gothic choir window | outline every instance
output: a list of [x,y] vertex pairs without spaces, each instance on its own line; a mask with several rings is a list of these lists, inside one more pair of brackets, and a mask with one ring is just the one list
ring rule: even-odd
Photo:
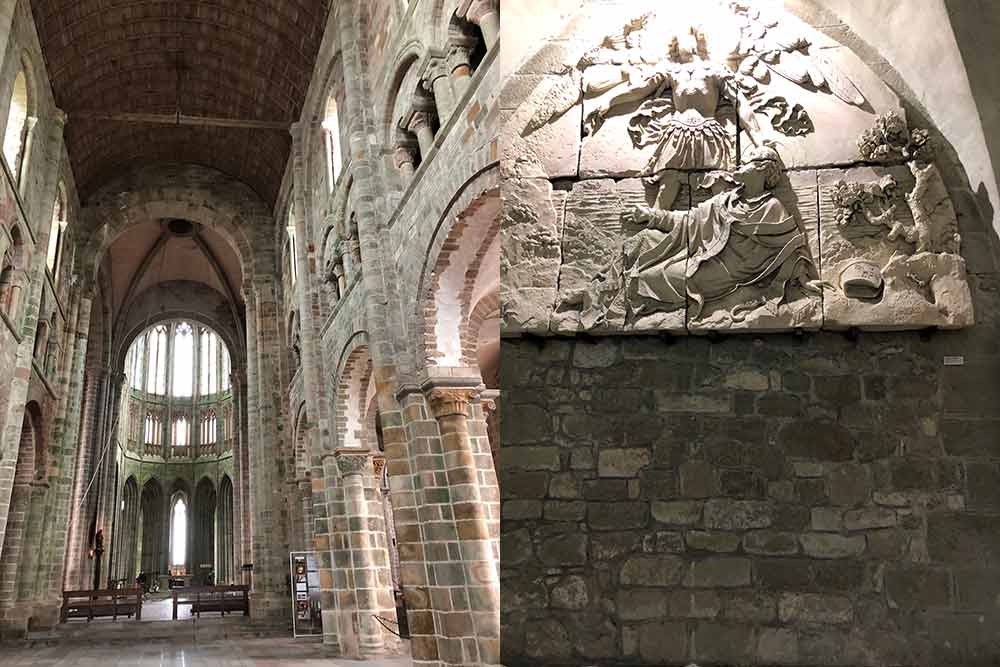
[[225,434],[231,432],[225,421],[231,413],[234,397],[230,391],[231,358],[225,340],[209,327],[198,322],[178,319],[154,324],[135,338],[125,358],[125,369],[131,391],[125,396],[122,411],[129,421],[121,433],[135,433],[134,440],[145,453],[160,455],[164,444],[170,448],[172,456],[201,457],[226,450],[211,447],[224,441]]
[[155,328],[148,337],[146,384],[146,393],[162,395],[166,394],[167,346],[167,328],[164,324]]
[[331,95],[327,102],[325,115],[322,125],[324,132],[327,169],[327,181],[330,192],[332,192],[342,169],[342,157],[340,139],[340,132],[336,99]]
[[192,326],[187,322],[182,322],[176,325],[174,341],[173,360],[172,395],[176,397],[184,397],[191,396],[193,392],[193,373],[195,364],[194,355],[194,336]]
[[218,393],[220,385],[219,340],[216,334],[203,327],[200,332],[200,366],[199,391],[202,395]]

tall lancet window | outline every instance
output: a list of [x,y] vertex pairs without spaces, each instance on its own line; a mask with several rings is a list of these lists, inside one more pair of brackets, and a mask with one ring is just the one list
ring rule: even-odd
[[193,392],[194,352],[194,339],[192,326],[187,322],[182,322],[177,325],[174,341],[173,360],[172,395],[178,397],[184,397],[191,396]]
[[146,392],[162,395],[166,393],[167,359],[167,328],[164,324],[154,328],[149,337],[149,343],[147,357]]

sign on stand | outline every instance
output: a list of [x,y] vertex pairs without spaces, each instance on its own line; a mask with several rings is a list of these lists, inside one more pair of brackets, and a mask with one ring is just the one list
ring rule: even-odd
[[317,556],[315,550],[306,552],[290,552],[290,567],[292,598],[293,624],[294,637],[317,636],[322,634],[320,590]]

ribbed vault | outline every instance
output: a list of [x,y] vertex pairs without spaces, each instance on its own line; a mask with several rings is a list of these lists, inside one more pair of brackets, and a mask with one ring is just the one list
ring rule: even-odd
[[66,138],[82,200],[107,180],[132,165],[165,162],[193,163],[213,167],[250,185],[267,203],[274,203],[290,147],[289,124],[298,118],[312,72],[329,6],[328,0],[30,0],[57,105],[69,115]]

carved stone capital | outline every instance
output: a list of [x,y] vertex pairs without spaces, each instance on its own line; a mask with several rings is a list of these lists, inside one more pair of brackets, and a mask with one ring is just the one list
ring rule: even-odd
[[373,455],[372,459],[374,474],[377,479],[381,479],[383,471],[385,467],[386,463],[386,459],[384,455],[379,454],[377,455]]
[[427,400],[436,419],[451,416],[467,416],[469,403],[478,393],[477,388],[465,387],[432,387],[426,392]]
[[53,123],[60,127],[64,127],[68,121],[68,115],[61,109],[57,108],[53,111],[51,119]]
[[409,131],[417,134],[425,128],[430,128],[431,118],[429,113],[425,111],[415,111],[412,115],[409,120],[406,127]]
[[334,455],[340,472],[343,477],[347,477],[353,475],[364,475],[369,469],[369,463],[372,457],[372,452],[366,449],[346,448],[342,448],[335,451]]
[[469,69],[471,62],[471,55],[473,48],[472,46],[463,42],[452,40],[449,45],[446,57],[447,67],[452,73],[461,68]]

